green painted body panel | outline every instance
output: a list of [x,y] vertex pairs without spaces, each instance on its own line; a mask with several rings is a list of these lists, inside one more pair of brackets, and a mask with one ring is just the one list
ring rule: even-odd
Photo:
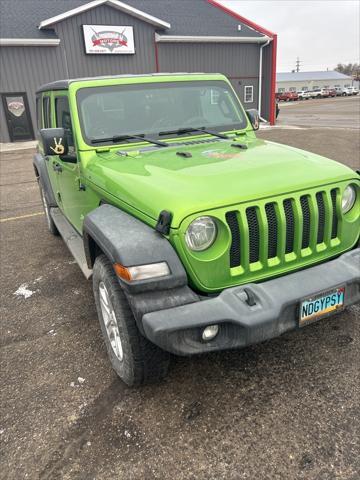
[[[349,168],[327,158],[291,147],[257,139],[249,122],[243,131],[226,132],[234,138],[223,141],[207,134],[175,137],[164,140],[172,146],[162,149],[143,142],[102,147],[89,145],[82,138],[75,93],[81,88],[104,85],[158,82],[161,89],[161,82],[178,81],[227,80],[221,75],[194,75],[150,76],[78,81],[71,83],[68,91],[78,163],[74,165],[62,163],[65,174],[59,186],[62,200],[61,209],[80,233],[85,215],[105,200],[154,227],[160,212],[165,209],[172,213],[171,231],[168,238],[176,250],[188,274],[190,285],[204,292],[216,292],[231,286],[268,279],[333,257],[353,247],[358,240],[360,229],[360,191],[359,176]],[[260,220],[266,220],[265,204],[272,203],[277,206],[278,222],[286,223],[282,206],[285,199],[291,199],[295,214],[294,252],[284,255],[285,233],[280,231],[278,257],[267,259],[268,240],[261,242],[259,262],[250,263],[247,257],[242,258],[241,266],[229,268],[231,233],[225,216],[228,211],[237,211],[244,250],[249,233],[242,221],[248,207],[256,207]],[[185,231],[191,221],[203,214],[215,217],[218,228],[218,237],[214,244],[204,252],[191,252],[185,245]],[[300,196],[308,195],[312,217],[317,225],[319,213],[314,209],[317,191],[324,195],[326,216],[324,242],[316,243],[317,228],[312,228],[309,248],[301,249],[302,227],[302,213],[300,207]],[[357,204],[347,215],[341,215],[340,207],[342,190],[351,182],[357,189]],[[338,232],[336,238],[331,238],[330,218],[332,214],[331,191],[337,189]],[[259,221],[261,239],[267,239],[268,233],[266,222]],[[176,154],[180,151],[191,152],[192,158],[185,158]],[[246,150],[231,146],[236,142],[248,145]],[[192,145],[177,144],[191,139]],[[80,183],[86,190],[79,190]]]

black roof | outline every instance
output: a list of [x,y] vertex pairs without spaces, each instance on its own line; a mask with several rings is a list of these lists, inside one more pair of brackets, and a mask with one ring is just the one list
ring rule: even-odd
[[[37,93],[52,91],[57,90],[67,90],[70,84],[81,81],[89,81],[109,79],[124,78],[143,77],[154,76],[152,77],[167,76],[192,75],[211,75],[211,73],[200,73],[196,72],[188,73],[183,72],[171,73],[167,73],[156,73],[134,74],[112,75],[89,77],[85,77],[59,80],[48,83],[41,86],[36,92]],[[214,73],[212,75],[218,75],[220,74]]]
[[[163,35],[236,36],[258,37],[263,35],[240,22],[240,21],[204,0],[121,0],[126,4],[171,24],[171,28],[167,30],[159,30]],[[46,29],[38,30],[38,26],[42,21],[66,12],[89,2],[91,0],[0,0],[0,30],[2,38],[57,38],[56,34],[53,29]],[[240,24],[242,25],[241,31],[236,27]]]

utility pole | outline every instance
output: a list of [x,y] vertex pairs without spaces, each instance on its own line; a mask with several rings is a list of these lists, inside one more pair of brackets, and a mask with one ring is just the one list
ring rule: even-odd
[[301,64],[299,57],[297,57],[296,64],[296,72],[299,72],[300,70],[300,62]]

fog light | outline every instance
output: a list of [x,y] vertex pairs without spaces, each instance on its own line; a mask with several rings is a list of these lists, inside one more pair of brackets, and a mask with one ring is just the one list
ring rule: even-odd
[[202,333],[202,340],[205,341],[209,341],[215,338],[217,335],[219,331],[219,326],[217,325],[210,325],[205,328]]

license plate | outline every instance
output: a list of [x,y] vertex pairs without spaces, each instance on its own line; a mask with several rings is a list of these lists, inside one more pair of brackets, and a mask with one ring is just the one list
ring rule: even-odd
[[336,312],[344,306],[345,286],[340,288],[337,288],[331,291],[321,293],[315,296],[303,300],[300,306],[300,315],[299,326],[303,326],[309,323],[311,323]]

